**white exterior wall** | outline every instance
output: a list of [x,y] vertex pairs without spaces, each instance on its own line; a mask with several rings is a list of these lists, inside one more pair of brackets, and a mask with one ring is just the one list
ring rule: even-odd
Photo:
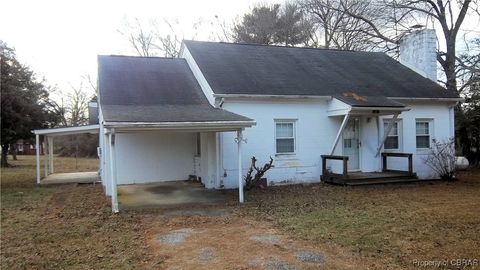
[[[340,118],[336,119],[327,117],[327,101],[323,100],[309,101],[241,101],[235,102],[227,100],[223,106],[224,109],[252,118],[257,122],[256,126],[244,130],[244,136],[247,140],[242,149],[242,168],[244,175],[250,166],[252,155],[258,159],[257,165],[262,165],[269,160],[270,155],[274,160],[275,167],[265,174],[270,184],[286,182],[290,183],[307,182],[318,182],[320,177],[320,166],[321,162],[320,155],[326,153],[330,150],[331,144],[341,122]],[[221,159],[220,178],[226,188],[237,187],[237,151],[234,139],[237,135],[233,132],[220,134],[220,153]],[[295,119],[296,141],[296,154],[275,155],[275,119]]]
[[215,132],[201,132],[200,135],[201,148],[200,163],[200,172],[198,176],[201,177],[202,181],[206,188],[220,188],[219,182],[217,176],[217,169],[216,140],[216,136]]
[[[226,101],[223,106],[227,110],[247,116],[255,120],[257,125],[244,131],[244,136],[248,142],[244,143],[242,152],[243,166],[243,175],[249,169],[252,155],[256,157],[260,166],[267,162],[271,155],[274,159],[274,166],[266,175],[270,184],[311,182],[319,182],[321,171],[321,155],[329,152],[344,116],[328,116],[328,100],[268,101]],[[145,132],[141,133],[116,133],[117,184],[128,184],[187,179],[188,175],[194,174],[194,157],[196,153],[196,134],[184,132],[171,133],[159,132]],[[423,162],[426,150],[416,150],[416,119],[432,119],[431,139],[446,140],[454,136],[453,109],[452,104],[442,103],[428,104],[413,103],[407,104],[412,110],[401,113],[399,117],[401,122],[400,149],[391,151],[414,153],[414,170],[422,180],[437,177]],[[201,144],[200,171],[198,175],[207,188],[234,188],[238,186],[237,172],[237,148],[234,140],[236,132],[201,132]],[[374,157],[383,134],[383,122],[385,118],[389,119],[393,116],[360,116],[360,138],[362,144],[360,150],[360,169],[364,172],[381,171],[381,156]],[[296,119],[296,131],[295,138],[296,150],[295,154],[275,155],[275,119]],[[101,167],[102,183],[108,196],[111,191],[109,169],[109,149],[108,138],[101,125],[100,144],[102,148]],[[389,158],[389,168],[407,170],[407,158]],[[335,172],[341,172],[341,161],[331,161],[326,165]],[[334,154],[342,155],[342,139],[340,139]]]
[[[196,154],[196,133],[192,132],[163,132],[154,131],[150,132],[126,133],[116,133],[115,143],[116,149],[117,184],[132,184],[167,181],[184,180],[188,179],[188,175],[195,175],[194,162],[194,158]],[[200,168],[198,175],[207,188],[215,188],[219,187],[217,175],[216,138],[215,132],[205,132],[201,134],[201,145]],[[109,154],[108,135],[102,135],[106,138],[101,140],[105,145],[102,147],[103,157],[101,164],[102,170],[102,184],[104,185],[107,195],[110,195]]]
[[116,154],[117,180],[117,184],[132,184],[154,182],[178,180],[187,180],[188,176],[194,173],[194,157],[196,149],[196,137],[195,133],[179,132],[175,133],[153,132],[125,133],[117,133],[115,138]]
[[[398,117],[402,122],[402,137],[403,148],[398,151],[400,152],[413,153],[414,160],[413,168],[420,179],[430,179],[438,177],[429,167],[425,165],[423,161],[428,151],[420,149],[416,149],[416,119],[431,119],[431,139],[436,139],[440,141],[444,141],[454,137],[454,129],[453,104],[439,102],[428,104],[412,103],[407,105],[412,108],[410,111],[404,112]],[[406,169],[406,162],[405,158],[389,158],[389,163],[393,169]],[[381,129],[381,133],[383,136],[383,129]]]
[[[227,110],[244,115],[253,119],[257,122],[256,126],[245,130],[244,135],[247,141],[243,148],[243,175],[249,169],[252,155],[258,159],[258,165],[263,165],[271,155],[274,159],[274,167],[265,174],[270,184],[310,182],[318,182],[321,174],[321,160],[320,155],[329,153],[344,116],[327,116],[328,105],[326,101],[235,101],[227,100],[222,107]],[[398,117],[402,120],[401,133],[401,148],[397,152],[414,153],[414,170],[421,179],[429,179],[438,177],[423,162],[426,150],[416,150],[416,119],[432,119],[432,138],[446,140],[453,136],[453,122],[452,109],[445,103],[418,104],[406,104],[411,107],[410,111],[404,112]],[[360,169],[364,172],[370,172],[381,171],[382,162],[381,155],[375,157],[381,139],[383,135],[383,118],[391,119],[393,116],[359,116],[361,125],[360,130],[361,145],[360,150]],[[237,187],[237,165],[236,147],[234,143],[235,133],[231,132],[220,134],[220,180],[227,189]],[[275,119],[296,119],[296,153],[292,155],[275,155]],[[389,158],[389,168],[407,170],[408,166],[407,158]],[[341,172],[341,161],[330,161],[326,164],[333,172]],[[340,139],[334,154],[342,155],[342,139]]]

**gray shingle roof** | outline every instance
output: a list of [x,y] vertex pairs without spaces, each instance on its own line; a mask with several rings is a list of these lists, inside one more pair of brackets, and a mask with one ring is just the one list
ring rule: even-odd
[[179,59],[152,57],[108,56],[98,56],[99,84],[99,93],[102,112],[105,121],[120,122],[195,122],[218,121],[252,121],[251,119],[221,109],[215,108],[210,105],[184,59]]
[[258,45],[191,41],[183,41],[192,55],[215,94],[305,95],[324,96],[341,95],[346,92],[354,92],[363,96],[405,97],[414,98],[454,98],[458,97],[455,93],[451,93],[437,84],[406,67],[383,53],[373,52],[362,52]]

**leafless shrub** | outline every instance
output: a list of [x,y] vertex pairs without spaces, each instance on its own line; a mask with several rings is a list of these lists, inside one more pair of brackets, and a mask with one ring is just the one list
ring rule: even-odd
[[442,180],[454,180],[455,176],[455,156],[454,139],[453,138],[443,141],[439,141],[435,139],[432,140],[432,144],[429,150],[428,154],[424,159],[425,164],[428,166],[438,174]]
[[[275,166],[273,164],[272,166],[273,160],[270,156],[270,161],[260,168],[257,167],[256,164],[257,159],[253,156],[251,160],[251,165],[249,169],[245,178],[245,180],[246,184],[244,189],[249,190],[257,186],[260,182],[266,171],[267,171],[273,167]],[[256,173],[253,177],[252,175],[255,169]]]

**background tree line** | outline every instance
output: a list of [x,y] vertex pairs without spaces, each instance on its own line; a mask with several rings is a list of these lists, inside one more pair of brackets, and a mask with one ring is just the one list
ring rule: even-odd
[[[88,120],[87,112],[88,102],[92,97],[88,96],[83,85],[75,88],[69,93],[62,93],[54,87],[48,86],[44,79],[39,79],[28,66],[19,62],[14,49],[10,47],[4,42],[0,40],[0,72],[1,78],[0,82],[1,98],[1,167],[8,167],[7,154],[11,153],[14,159],[16,158],[16,141],[21,140],[34,144],[33,135],[31,131],[35,129],[68,126],[76,126],[86,124]],[[90,136],[80,137],[70,136],[56,139],[56,152],[62,155],[95,155],[98,136]],[[60,102],[55,101],[52,95],[60,96]]]
[[[480,30],[472,29],[468,36],[461,29],[467,15],[480,21],[479,0],[326,0],[293,0],[282,5],[257,4],[249,11],[232,22],[228,23],[216,16],[214,20],[206,23],[210,26],[214,25],[207,39],[218,41],[293,46],[386,52],[394,58],[398,57],[399,44],[405,35],[417,29],[426,27],[440,29],[437,34],[439,43],[437,57],[440,68],[440,84],[450,91],[454,91],[465,99],[456,106],[457,149],[473,163],[480,162],[480,100]],[[201,22],[196,24],[190,37],[176,30],[172,23],[165,19],[159,21],[152,19],[146,28],[136,18],[133,23],[119,31],[126,37],[138,54],[143,56],[160,55],[170,57],[177,57],[182,39],[195,39],[201,26]]]

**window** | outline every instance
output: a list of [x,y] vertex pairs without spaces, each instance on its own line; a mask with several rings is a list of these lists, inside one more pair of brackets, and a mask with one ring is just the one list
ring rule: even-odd
[[276,154],[291,153],[295,152],[295,121],[277,121],[275,126],[276,138]]
[[[394,122],[390,131],[385,141],[384,145],[384,149],[389,150],[395,149],[399,149],[400,147],[399,127],[399,122]],[[384,132],[386,132],[390,123],[390,121],[385,121],[384,124]]]
[[416,123],[416,148],[420,149],[425,148],[430,148],[430,121],[422,120],[417,120]]

